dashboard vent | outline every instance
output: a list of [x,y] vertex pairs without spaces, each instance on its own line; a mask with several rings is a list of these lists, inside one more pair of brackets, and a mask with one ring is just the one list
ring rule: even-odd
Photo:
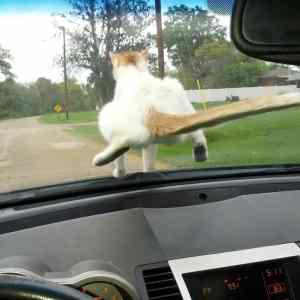
[[169,266],[167,263],[154,267],[156,265],[148,266],[148,268],[143,268],[142,275],[147,296],[148,300],[182,300],[182,297],[179,291],[177,284]]

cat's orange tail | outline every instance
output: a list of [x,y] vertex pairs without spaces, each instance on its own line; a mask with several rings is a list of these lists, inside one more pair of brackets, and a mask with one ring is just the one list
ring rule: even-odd
[[300,93],[291,93],[291,94],[263,97],[259,97],[252,100],[242,100],[236,103],[223,105],[188,115],[177,115],[161,113],[152,108],[149,111],[146,116],[145,123],[154,138],[181,134],[191,132],[198,129],[212,126],[229,121],[267,112],[286,109],[295,106],[300,106]]

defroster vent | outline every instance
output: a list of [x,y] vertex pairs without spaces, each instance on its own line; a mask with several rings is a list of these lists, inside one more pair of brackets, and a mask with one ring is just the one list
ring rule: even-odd
[[178,288],[177,284],[169,266],[167,263],[162,263],[162,264],[146,266],[142,267],[142,270],[140,270],[139,275],[141,275],[143,279],[143,286],[145,290],[142,294],[147,297],[148,300],[182,300],[182,298]]

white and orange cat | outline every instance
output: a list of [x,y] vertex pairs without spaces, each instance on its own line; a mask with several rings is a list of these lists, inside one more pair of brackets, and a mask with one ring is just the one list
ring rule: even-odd
[[93,165],[102,165],[106,162],[104,157],[119,147],[122,152],[116,153],[115,168],[112,174],[116,177],[122,176],[126,174],[125,160],[125,152],[131,147],[142,147],[143,151],[143,172],[154,170],[157,146],[156,144],[163,143],[171,143],[182,142],[188,139],[192,140],[194,144],[194,148],[193,152],[195,161],[204,161],[208,158],[207,143],[204,133],[201,129],[195,131],[191,133],[160,139],[152,139],[144,124],[144,118],[147,111],[151,107],[161,112],[171,114],[184,115],[196,112],[187,97],[183,87],[178,80],[166,77],[162,80],[151,75],[148,69],[148,52],[145,50],[141,52],[134,52],[134,51],[110,54],[113,67],[113,74],[116,81],[116,86],[113,101],[105,105],[99,115],[99,128],[104,138],[109,144],[108,148],[94,157]]

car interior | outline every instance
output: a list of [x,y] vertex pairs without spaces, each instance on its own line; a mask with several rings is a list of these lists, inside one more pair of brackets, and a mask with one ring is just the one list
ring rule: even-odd
[[[95,299],[108,300],[221,300],[225,299],[290,300],[300,299],[300,165],[279,165],[270,166],[233,167],[193,170],[161,171],[145,173],[135,173],[118,179],[99,178],[8,192],[0,195],[0,299],[28,300],[32,299],[71,300]],[[247,55],[265,61],[297,65],[300,61],[300,24],[299,17],[300,1],[235,0],[231,11],[231,38],[236,48]],[[211,11],[216,1],[210,1]]]

